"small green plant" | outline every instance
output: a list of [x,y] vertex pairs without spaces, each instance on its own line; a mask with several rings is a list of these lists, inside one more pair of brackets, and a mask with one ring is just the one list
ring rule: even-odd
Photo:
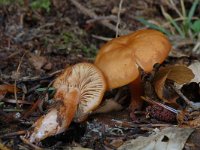
[[8,0],[0,0],[0,4],[2,5],[6,5],[10,4],[10,1]]
[[47,11],[48,13],[50,11],[51,1],[49,0],[33,0],[30,4],[31,8],[36,9],[43,9]]
[[89,47],[83,46],[81,47],[83,48],[81,48],[84,53],[87,57],[92,58],[96,56],[97,54],[98,49],[97,49],[95,45],[91,44]]
[[37,88],[36,91],[39,92],[50,91],[54,91],[57,90],[53,87],[45,88],[47,87],[43,88]]
[[12,3],[16,2],[20,4],[23,4],[23,0],[0,0],[0,5],[10,5]]
[[[78,53],[80,52],[86,57],[90,58],[91,59],[96,56],[98,50],[95,45],[92,44],[87,42],[84,42],[84,38],[86,35],[87,34],[83,31],[78,32],[80,33],[75,33],[71,31],[64,32],[60,33],[60,34],[57,39],[55,43],[54,44],[54,49],[60,50],[57,52],[61,54],[67,54],[71,52],[69,51],[78,52]],[[48,44],[48,39],[45,39],[44,42],[47,46]]]
[[163,15],[167,21],[171,29],[175,29],[173,30],[166,30],[163,26],[154,24],[149,22],[143,18],[138,18],[137,20],[153,29],[156,29],[164,33],[169,36],[177,33],[183,38],[190,37],[188,38],[196,39],[200,38],[198,37],[200,33],[200,18],[196,16],[194,16],[196,9],[199,4],[200,0],[195,0],[192,5],[188,12],[187,12],[185,7],[184,0],[180,0],[181,8],[181,12],[174,3],[173,0],[169,0],[169,4],[170,3],[172,7],[178,15],[180,17],[176,18],[173,18],[170,14],[166,12],[163,6],[161,6],[161,10]]
[[66,44],[67,44],[71,42],[75,42],[76,37],[75,36],[73,33],[69,32],[66,32],[61,34],[61,38],[63,39],[65,45]]
[[[52,0],[30,0],[30,3],[29,4],[32,9],[43,9],[48,12],[50,11],[51,1]],[[21,5],[22,6],[24,5],[24,1],[22,0],[0,0],[0,5],[9,5],[13,3],[17,3]]]

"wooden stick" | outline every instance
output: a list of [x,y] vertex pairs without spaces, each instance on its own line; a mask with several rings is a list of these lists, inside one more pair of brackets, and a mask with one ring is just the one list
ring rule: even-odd
[[3,138],[13,136],[22,135],[26,134],[27,131],[23,130],[22,131],[12,132],[14,133],[9,133],[2,135],[0,135],[0,138]]
[[24,137],[20,136],[20,139],[26,144],[32,147],[33,149],[37,150],[41,150],[43,149],[31,143],[26,139]]
[[[74,6],[78,8],[78,10],[80,10],[84,15],[89,16],[89,17],[95,19],[93,18],[98,18],[98,15],[92,11],[88,9],[78,2],[79,1],[74,0],[70,0],[70,1]],[[116,26],[112,24],[107,20],[104,20],[100,21],[101,25],[105,26],[106,27],[115,32],[116,32]],[[126,30],[122,30],[124,31],[119,32],[119,35],[121,35],[129,33],[131,31]]]

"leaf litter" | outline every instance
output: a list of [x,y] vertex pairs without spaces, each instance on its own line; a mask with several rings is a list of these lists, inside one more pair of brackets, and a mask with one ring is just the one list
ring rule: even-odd
[[[40,148],[59,149],[78,147],[75,149],[82,149],[86,147],[93,149],[116,149],[121,146],[125,146],[127,141],[143,136],[148,137],[152,140],[151,134],[155,132],[155,127],[160,130],[158,138],[163,137],[164,142],[160,145],[159,141],[154,144],[160,146],[164,143],[170,143],[171,138],[164,131],[160,129],[176,125],[186,126],[191,129],[177,128],[168,128],[169,134],[176,133],[177,139],[181,139],[180,135],[184,135],[179,148],[183,148],[183,146],[192,131],[192,127],[198,127],[200,122],[198,109],[194,109],[193,104],[198,103],[198,99],[194,99],[199,95],[197,89],[196,96],[187,96],[187,100],[195,100],[191,103],[186,103],[183,98],[189,90],[182,90],[187,86],[191,88],[190,82],[195,82],[198,86],[199,80],[198,61],[188,67],[178,67],[175,65],[167,68],[167,62],[163,68],[167,70],[157,85],[151,82],[153,89],[157,93],[155,101],[161,103],[165,106],[171,107],[177,111],[178,115],[172,112],[178,118],[173,122],[161,118],[168,118],[160,112],[168,113],[168,109],[157,104],[151,105],[152,108],[148,111],[144,108],[135,112],[138,119],[134,121],[131,120],[126,109],[129,103],[130,96],[128,91],[123,91],[128,95],[125,98],[121,97],[121,101],[116,101],[117,92],[113,91],[107,92],[104,98],[105,104],[103,109],[100,114],[93,114],[83,123],[79,124],[73,123],[65,133],[47,139],[36,145],[23,144],[18,135],[25,135],[25,130],[29,129],[35,120],[45,113],[52,104],[53,91],[43,90],[39,92],[35,89],[47,89],[53,80],[65,67],[78,62],[86,61],[90,62],[94,56],[96,47],[89,44],[93,43],[99,47],[103,42],[97,38],[101,35],[109,38],[115,36],[115,28],[109,29],[100,21],[89,22],[90,19],[95,19],[91,15],[87,15],[82,12],[79,14],[73,5],[64,1],[58,3],[53,1],[52,9],[48,15],[42,10],[22,10],[19,6],[15,4],[8,6],[2,8],[0,22],[2,25],[0,28],[0,35],[1,39],[0,44],[1,54],[0,52],[1,63],[0,70],[2,90],[0,105],[1,109],[0,113],[1,129],[0,133],[1,137],[0,145],[15,149],[23,149]],[[149,6],[157,6],[161,3],[144,1],[131,4],[124,1],[122,10],[121,29],[137,30],[141,25],[132,18],[133,14],[153,15],[152,16],[158,15],[156,7],[151,9]],[[97,19],[112,12],[114,16],[118,10],[118,3],[115,1],[105,2],[89,1],[84,3],[80,2],[90,13],[94,11],[98,14]],[[170,86],[175,84],[174,81],[184,85],[178,89],[182,96]],[[17,106],[15,101],[13,87],[15,79],[17,88],[17,98],[19,106]],[[176,106],[167,103],[169,95],[171,95]],[[192,145],[190,140],[190,144],[185,144],[190,148],[199,145],[196,143]],[[21,63],[20,69],[16,72],[19,63],[24,54],[24,57]],[[164,87],[170,88],[167,95],[165,92]],[[12,87],[6,87],[4,83],[9,83]],[[192,76],[191,69],[195,77],[190,81]],[[171,60],[175,60],[176,58],[171,55]],[[142,9],[145,5],[146,10]],[[112,19],[108,22],[113,23]],[[194,93],[193,90],[188,93]],[[18,115],[23,117],[17,118]],[[181,130],[185,129],[185,133]],[[150,105],[149,103],[144,105]],[[158,117],[155,116],[155,112]],[[162,4],[167,7],[164,3]]]

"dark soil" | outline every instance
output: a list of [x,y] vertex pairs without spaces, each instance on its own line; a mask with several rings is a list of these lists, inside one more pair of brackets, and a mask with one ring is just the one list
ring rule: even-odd
[[[51,99],[54,93],[51,91],[43,90],[40,88],[47,88],[61,71],[68,66],[80,62],[93,62],[98,50],[106,41],[94,37],[94,35],[109,38],[115,37],[116,32],[102,25],[99,21],[95,21],[73,5],[70,0],[62,0],[60,1],[52,0],[49,13],[43,9],[33,9],[15,2],[8,5],[2,4],[0,6],[0,81],[2,85],[7,84],[16,85],[20,90],[17,94],[17,99],[24,102],[17,104],[16,100],[12,103],[8,100],[15,100],[14,93],[6,93],[0,101],[0,135],[1,139],[0,143],[2,143],[11,149],[34,149],[29,145],[25,144],[20,138],[21,133],[18,131],[27,131],[38,117],[42,115],[48,108],[51,104]],[[164,123],[153,119],[147,119],[144,114],[139,116],[139,121],[134,122],[134,127],[129,124],[133,123],[126,108],[129,104],[125,104],[125,109],[121,112],[114,113],[103,115],[95,115],[90,117],[86,122],[79,124],[72,123],[66,132],[47,139],[38,144],[39,147],[53,149],[64,149],[70,146],[81,146],[96,149],[116,149],[116,145],[110,144],[117,139],[124,141],[135,138],[141,135],[145,136],[149,135],[148,129],[141,128],[137,124]],[[163,5],[169,12],[173,12],[164,1],[156,2],[152,0],[137,0],[139,1],[124,0],[121,15],[120,30],[125,30],[134,31],[145,27],[135,19],[141,17],[157,20],[155,21],[164,21],[159,5]],[[112,0],[108,1],[104,0],[81,0],[80,3],[89,10],[96,13],[99,16],[115,16],[110,21],[115,27],[117,20],[117,13],[119,0]],[[113,120],[119,120],[128,124],[122,126],[118,124]],[[116,130],[111,131],[112,128],[116,128]],[[188,5],[192,3],[188,0]],[[11,133],[15,133],[12,135],[6,135]],[[105,96],[109,97],[109,94]],[[24,101],[29,103],[28,105]]]

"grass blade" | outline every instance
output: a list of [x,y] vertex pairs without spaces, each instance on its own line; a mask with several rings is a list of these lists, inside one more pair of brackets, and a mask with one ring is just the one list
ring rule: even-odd
[[195,0],[193,3],[192,7],[190,9],[188,16],[188,23],[191,24],[191,21],[196,9],[198,4],[199,4],[200,0]]
[[136,18],[136,20],[149,27],[149,28],[158,30],[162,32],[168,36],[172,35],[170,33],[170,32],[167,31],[167,30],[160,26],[153,24],[149,22],[143,18]]
[[174,26],[177,31],[181,36],[181,37],[185,37],[185,35],[181,28],[179,26],[173,18],[167,13],[166,12],[162,6],[161,5],[161,10],[165,18]]
[[186,11],[185,7],[184,0],[180,0],[182,12],[183,17],[186,18]]

